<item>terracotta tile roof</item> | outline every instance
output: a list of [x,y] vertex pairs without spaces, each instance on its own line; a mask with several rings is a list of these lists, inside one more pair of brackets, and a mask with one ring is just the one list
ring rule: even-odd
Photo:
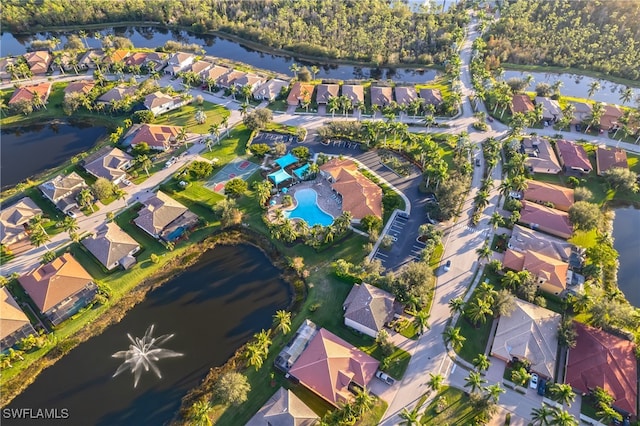
[[140,66],[144,64],[147,59],[148,55],[148,53],[144,52],[134,52],[124,60],[125,65],[130,66]]
[[342,95],[346,97],[354,104],[358,102],[364,102],[364,88],[362,85],[358,85],[342,84]]
[[151,109],[159,107],[166,104],[174,102],[174,97],[158,91],[153,93],[146,95],[143,103],[146,108],[151,110]]
[[511,109],[512,114],[519,112],[521,113],[525,113],[529,112],[534,111],[535,108],[529,96],[524,94],[517,94],[512,96]]
[[575,328],[577,333],[576,346],[568,351],[568,361],[565,378],[565,382],[581,392],[587,393],[596,387],[601,387],[610,393],[615,399],[614,407],[625,411],[633,415],[637,415],[637,401],[638,397],[637,388],[638,372],[633,343],[608,333],[574,321]]
[[599,125],[601,129],[608,130],[619,124],[619,120],[624,114],[622,110],[616,105],[604,105],[604,112],[600,119]]
[[414,100],[418,98],[416,90],[413,86],[408,87],[404,86],[395,86],[395,94],[396,102],[401,105],[407,105]]
[[122,49],[116,49],[107,59],[107,63],[112,63],[123,62],[124,60],[130,53],[128,50]]
[[33,74],[43,74],[47,72],[50,65],[53,59],[51,54],[47,51],[36,51],[32,52],[29,52],[23,55]]
[[144,201],[145,207],[139,212],[138,217],[134,219],[135,224],[150,234],[155,236],[160,234],[164,228],[184,213],[188,211],[187,207],[160,191],[158,191],[155,195]]
[[343,305],[345,319],[349,319],[370,329],[377,333],[383,328],[385,324],[392,320],[394,316],[394,307],[395,297],[389,293],[366,283],[362,283],[353,286]]
[[357,170],[357,166],[352,160],[346,159],[342,160],[335,158],[320,167],[320,170],[332,176],[334,182],[332,185],[333,189],[342,195],[342,207],[343,211],[350,211],[354,219],[361,219],[367,215],[373,215],[382,218],[382,191],[380,187],[365,177]]
[[520,222],[528,225],[533,229],[537,229],[566,239],[572,236],[573,228],[569,220],[568,213],[553,209],[534,203],[523,201]]
[[348,389],[349,383],[353,382],[362,387],[367,387],[378,368],[379,364],[377,360],[356,348],[347,342],[325,329],[320,329],[288,372],[298,379],[300,383],[335,406],[351,400],[354,396]]
[[371,103],[379,106],[383,107],[390,104],[393,100],[392,87],[372,86],[370,87],[371,95]]
[[531,364],[531,370],[547,378],[554,378],[557,349],[558,345],[557,338],[557,330],[561,320],[561,315],[549,310],[516,298],[514,312],[509,316],[500,316],[491,352],[493,356],[509,361],[514,357],[528,360]]
[[31,322],[15,300],[9,292],[6,287],[0,287],[0,340],[4,339]]
[[10,105],[22,102],[29,102],[33,101],[34,95],[37,92],[40,96],[42,102],[46,104],[51,90],[52,84],[48,82],[44,82],[38,84],[20,87],[15,90],[11,98],[8,103]]
[[0,242],[3,244],[10,244],[26,236],[25,231],[25,224],[33,217],[44,212],[28,197],[24,197],[14,204],[8,206],[4,206],[0,212]]
[[561,139],[556,141],[556,147],[558,152],[560,163],[567,169],[583,171],[587,173],[593,170],[593,168],[586,152],[582,146],[573,142]]
[[207,70],[203,73],[204,79],[208,78],[212,79],[216,81],[222,76],[230,71],[230,69],[222,66],[214,65],[211,69]]
[[71,254],[66,253],[47,264],[43,265],[20,277],[18,280],[21,285],[29,295],[41,312],[46,312],[61,302],[79,292],[93,280],[89,274]]
[[419,92],[421,98],[424,99],[426,104],[432,104],[438,106],[443,103],[443,98],[440,89],[422,88]]
[[246,75],[246,73],[241,71],[235,70],[233,70],[225,74],[218,79],[218,84],[224,87],[230,87],[233,83],[234,85],[235,81]]
[[91,237],[82,240],[82,244],[108,269],[112,269],[115,262],[119,261],[131,253],[136,251],[140,248],[139,244],[116,224],[112,222],[106,223]]
[[87,186],[83,178],[75,172],[73,172],[66,176],[59,175],[52,179],[40,185],[39,188],[47,197],[55,203],[66,196],[71,192],[78,190]]
[[213,66],[213,64],[209,62],[205,61],[195,61],[191,66],[191,67],[190,71],[196,73],[194,74],[199,74],[205,71]]
[[319,104],[326,104],[329,100],[329,99],[333,97],[337,97],[339,92],[339,84],[317,84],[316,101]]
[[526,162],[531,171],[536,173],[557,174],[562,171],[562,169],[556,155],[549,142],[545,139],[536,136],[523,139],[522,146],[524,153],[528,155]]
[[305,101],[310,101],[315,87],[311,84],[297,82],[293,84],[293,85],[287,98],[288,105],[296,106]]
[[105,147],[109,148],[99,157],[89,162],[85,163],[84,168],[90,173],[97,177],[102,177],[107,179],[110,181],[114,181],[126,175],[125,168],[131,164],[133,157],[117,148]]
[[258,87],[253,93],[253,96],[257,98],[265,98],[270,100],[274,100],[281,92],[283,88],[287,87],[289,83],[286,81],[278,79],[273,79]]
[[130,145],[134,146],[145,141],[152,149],[166,149],[179,133],[181,127],[177,126],[143,124],[136,130]]
[[318,415],[312,410],[290,390],[285,389],[281,387],[262,407],[245,426],[312,426],[316,424],[319,419]]
[[567,211],[574,203],[574,190],[570,188],[560,186],[540,181],[530,180],[526,180],[527,186],[524,192],[524,199],[540,203],[549,202],[553,204],[556,209]]
[[596,153],[596,159],[597,175],[603,175],[608,170],[612,168],[621,168],[628,169],[627,154],[623,149],[615,148],[598,147]]
[[71,82],[64,90],[64,94],[76,93],[76,92],[84,94],[88,93],[92,90],[95,85],[95,81],[91,80],[78,80],[80,81]]
[[238,86],[247,86],[254,87],[264,82],[264,78],[260,76],[255,74],[246,73],[237,79],[232,83]]
[[568,264],[562,261],[531,250],[520,252],[510,249],[505,252],[503,263],[503,267],[516,271],[521,271],[525,270],[531,272],[532,276],[537,279],[538,285],[544,290],[550,293],[558,294],[566,289]]

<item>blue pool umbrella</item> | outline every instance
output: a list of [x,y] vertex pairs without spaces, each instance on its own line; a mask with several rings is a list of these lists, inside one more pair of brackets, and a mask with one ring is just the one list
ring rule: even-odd
[[310,167],[309,163],[304,165],[294,170],[293,169],[293,173],[300,179],[303,179],[307,171]]
[[271,179],[275,185],[279,185],[282,182],[292,178],[293,177],[284,170],[282,169],[268,175],[266,176]]
[[288,166],[297,162],[298,162],[298,158],[294,155],[290,153],[288,153],[288,154],[275,160],[276,165],[277,164],[283,169]]
[[282,189],[283,194],[284,193],[287,193],[288,191],[288,187],[287,189],[286,187]]

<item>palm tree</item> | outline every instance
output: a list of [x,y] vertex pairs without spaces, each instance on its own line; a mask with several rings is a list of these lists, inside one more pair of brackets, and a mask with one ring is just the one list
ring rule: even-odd
[[588,124],[587,128],[585,129],[585,133],[587,133],[591,127],[599,125],[601,118],[605,111],[604,104],[600,102],[596,102],[592,107],[592,111],[587,120]]
[[428,320],[430,316],[429,312],[425,310],[421,310],[415,314],[413,323],[415,328],[416,328],[419,335],[423,334],[425,330],[430,328],[430,325],[428,324]]
[[532,426],[551,426],[551,417],[555,411],[545,404],[542,404],[540,408],[534,408],[531,412],[531,416]]
[[283,310],[277,310],[275,315],[273,316],[275,325],[276,325],[276,330],[280,331],[284,334],[288,334],[291,330],[291,313]]
[[[114,185],[113,188],[113,195],[116,200],[118,200],[125,199],[125,198],[127,194],[123,189],[116,185]],[[126,205],[126,199],[125,201],[125,207]]]
[[312,79],[315,80],[317,74],[320,70],[319,66],[313,65],[310,68],[310,70],[312,74]]
[[471,371],[465,379],[465,383],[464,387],[469,387],[472,394],[473,393],[482,389],[482,385],[488,381],[483,379],[479,372]]
[[578,421],[567,411],[563,409],[557,408],[553,410],[552,416],[552,420],[551,424],[559,426],[578,426]]
[[460,334],[460,327],[454,327],[450,326],[445,329],[443,334],[445,343],[451,346],[454,350],[461,348],[466,338]]
[[32,244],[36,247],[44,246],[47,251],[49,251],[47,244],[51,239],[49,235],[45,232],[43,228],[34,228],[30,234],[30,240]]
[[216,142],[219,143],[220,141],[219,137],[220,135],[220,124],[214,123],[215,124],[211,124],[208,129],[209,133],[216,138]]
[[264,361],[262,348],[256,343],[251,343],[246,345],[245,353],[245,357],[248,361],[250,365],[255,367],[256,371],[262,367]]
[[487,240],[485,242],[482,247],[476,250],[476,253],[478,256],[479,261],[486,260],[487,260],[491,257],[492,253],[492,251]]
[[373,407],[375,401],[372,395],[365,389],[357,389],[353,402],[353,407],[357,415],[361,416],[368,411]]
[[299,65],[294,62],[289,68],[289,69],[293,74],[293,76],[295,79],[298,75],[298,71],[299,73],[300,69]]
[[399,417],[404,420],[398,424],[406,426],[415,426],[420,424],[419,419],[421,406],[418,405],[410,411],[405,407],[399,414]]
[[438,374],[428,373],[430,374],[430,378],[428,382],[427,381],[427,385],[432,391],[437,392],[440,390],[444,381],[444,376],[440,375],[442,374]]
[[563,83],[561,80],[557,80],[550,86],[555,95],[560,95],[560,89],[563,85]]
[[487,386],[483,389],[487,392],[487,397],[496,404],[498,403],[500,395],[507,392],[506,391],[506,390],[501,387],[499,383],[495,383],[495,384]]
[[4,99],[0,99],[0,116],[2,116],[6,115],[6,112],[9,108]]
[[240,90],[240,94],[245,97],[245,103],[249,103],[249,98],[252,94],[252,87],[249,85],[244,85]]
[[266,330],[262,329],[260,333],[253,334],[256,341],[257,346],[261,349],[263,354],[264,354],[265,358],[268,353],[268,349],[272,342],[271,339],[271,330]]
[[491,364],[488,357],[484,354],[478,354],[478,356],[477,357],[473,359],[472,363],[478,372],[480,372],[487,371]]
[[572,387],[568,384],[558,383],[554,383],[550,388],[551,393],[554,399],[559,402],[564,406],[565,404],[571,406],[576,396],[572,389]]
[[464,310],[465,303],[463,299],[461,297],[457,297],[455,298],[450,300],[448,303],[452,315],[453,315],[457,313],[462,313]]
[[494,230],[498,228],[503,222],[504,218],[503,217],[500,213],[496,211],[492,215],[489,221],[489,222],[492,226]]
[[589,84],[588,94],[588,98],[591,98],[595,93],[601,89],[601,86],[599,81],[595,80]]
[[249,104],[247,103],[242,103],[239,109],[242,117],[244,117],[247,115],[249,108]]
[[626,89],[621,89],[620,92],[620,101],[621,99],[623,105],[629,102],[633,99],[633,90],[629,87],[624,88]]
[[94,199],[93,194],[92,194],[90,189],[88,188],[83,188],[78,195],[78,199],[81,205],[85,208],[90,208]]
[[491,308],[491,303],[485,299],[476,298],[466,306],[465,310],[465,314],[474,325],[485,324],[487,317],[493,315],[493,311]]
[[147,176],[149,176],[149,169],[153,164],[151,160],[150,160],[148,156],[143,154],[137,157],[136,162],[144,169]]
[[68,233],[70,234],[73,232],[77,231],[79,228],[78,224],[76,219],[69,216],[66,216],[63,221],[62,226],[63,230]]
[[186,139],[187,141],[187,133],[185,128],[181,126],[176,136],[176,141],[181,142],[185,142],[185,146],[187,146]]
[[212,426],[212,422],[209,416],[212,407],[209,401],[205,399],[201,399],[193,404],[189,411],[189,424],[196,426]]

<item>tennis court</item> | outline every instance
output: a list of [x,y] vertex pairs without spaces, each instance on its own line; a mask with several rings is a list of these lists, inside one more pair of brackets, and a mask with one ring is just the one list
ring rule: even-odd
[[207,188],[216,192],[223,194],[225,184],[230,180],[234,178],[240,178],[247,181],[250,176],[257,170],[259,166],[243,158],[238,157],[226,165],[208,181],[205,185]]

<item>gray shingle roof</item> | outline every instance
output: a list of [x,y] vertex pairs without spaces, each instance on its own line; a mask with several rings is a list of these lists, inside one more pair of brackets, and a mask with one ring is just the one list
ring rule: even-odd
[[109,270],[114,263],[119,261],[128,255],[133,251],[139,249],[139,244],[131,237],[126,233],[115,223],[105,223],[94,236],[82,240],[82,244]]
[[394,303],[395,299],[390,293],[365,283],[353,286],[343,305],[343,309],[345,310],[344,317],[349,319],[373,330],[380,331],[384,325],[392,319],[394,315]]

